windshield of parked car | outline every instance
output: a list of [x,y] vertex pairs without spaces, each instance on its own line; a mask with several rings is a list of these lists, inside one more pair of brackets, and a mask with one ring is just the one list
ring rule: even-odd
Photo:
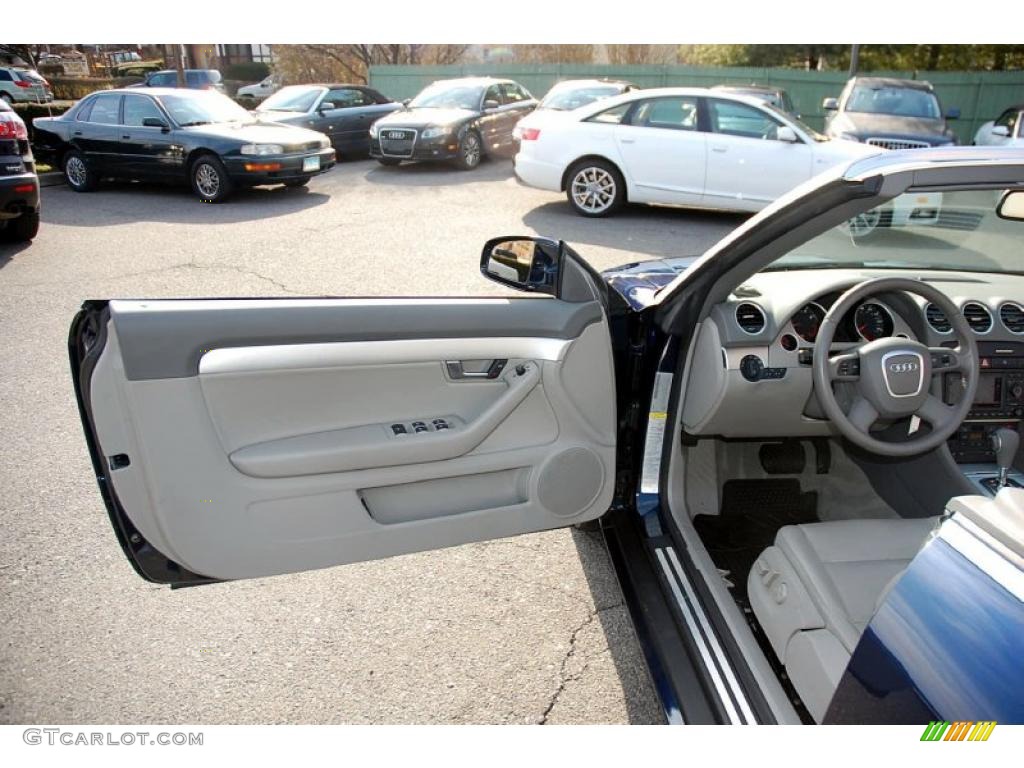
[[214,91],[193,91],[160,96],[159,99],[176,123],[182,127],[231,122],[251,123],[255,121],[250,113],[228,97]]
[[305,86],[289,86],[281,89],[263,101],[257,111],[283,111],[303,113],[310,110],[323,90],[322,88]]
[[833,228],[799,246],[769,266],[768,271],[839,268],[860,269],[890,269],[916,272],[931,270],[1024,274],[1024,251],[1020,246],[1024,231],[1024,222],[1000,218],[995,211],[1005,189],[944,192],[908,192]]
[[616,95],[621,91],[620,87],[615,85],[572,86],[562,87],[556,85],[548,93],[540,103],[537,109],[572,110],[590,104],[600,99]]
[[768,102],[763,102],[762,105],[765,110],[784,120],[795,125],[816,142],[825,142],[830,140],[830,138],[818,132],[793,114],[782,109]]
[[410,102],[409,106],[415,108],[452,108],[474,110],[480,108],[483,87],[479,85],[453,85],[445,83],[438,83],[427,87]]
[[854,112],[937,119],[942,116],[938,100],[933,93],[921,89],[893,86],[877,86],[859,85],[854,87],[845,105],[845,111]]

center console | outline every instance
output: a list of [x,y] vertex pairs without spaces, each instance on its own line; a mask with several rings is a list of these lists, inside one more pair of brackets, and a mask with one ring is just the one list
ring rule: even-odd
[[[975,398],[967,417],[947,443],[954,459],[968,477],[985,492],[991,494],[997,483],[996,449],[993,434],[1003,427],[1017,431],[1024,416],[1024,343],[979,342],[979,380]],[[957,402],[962,391],[959,374],[946,375],[944,383],[944,401],[950,404]],[[1010,484],[1024,485],[1024,475],[1016,471],[1011,471]]]

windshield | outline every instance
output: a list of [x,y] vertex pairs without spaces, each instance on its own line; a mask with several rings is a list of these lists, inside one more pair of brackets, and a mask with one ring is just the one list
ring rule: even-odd
[[845,111],[854,112],[937,119],[941,118],[941,111],[936,96],[930,92],[918,89],[894,86],[877,86],[857,85],[852,91],[845,105]]
[[764,109],[783,120],[795,125],[804,132],[816,142],[825,142],[832,139],[818,132],[793,114],[782,109],[768,102],[763,102],[762,105]]
[[544,98],[539,104],[538,109],[571,110],[590,104],[599,99],[617,95],[621,89],[614,85],[597,85],[582,87],[578,86],[572,87],[563,87],[555,86]]
[[257,111],[284,111],[305,113],[310,110],[323,90],[323,88],[303,86],[288,86],[278,91],[263,101]]
[[1024,251],[1020,248],[1024,233],[1024,222],[999,218],[994,211],[1004,189],[947,192],[908,192],[821,234],[772,263],[765,271],[838,268],[890,269],[916,272],[931,270],[1024,274]]
[[236,122],[250,123],[255,121],[250,113],[226,96],[214,91],[200,91],[187,93],[164,95],[158,98],[177,124],[183,127],[215,123]]
[[419,107],[438,108],[456,108],[474,110],[479,108],[484,87],[477,85],[453,85],[446,83],[438,83],[427,87],[410,102],[409,106],[415,108]]

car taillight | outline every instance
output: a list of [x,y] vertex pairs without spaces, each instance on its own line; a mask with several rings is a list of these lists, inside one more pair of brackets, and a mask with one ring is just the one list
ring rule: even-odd
[[27,88],[32,87],[32,83],[29,81],[19,80],[14,81],[14,85],[21,88]]
[[19,119],[13,118],[7,115],[0,113],[0,139],[23,139],[27,140],[28,137],[26,125]]
[[532,141],[538,139],[541,131],[537,128],[523,128],[520,132],[520,138],[524,141]]

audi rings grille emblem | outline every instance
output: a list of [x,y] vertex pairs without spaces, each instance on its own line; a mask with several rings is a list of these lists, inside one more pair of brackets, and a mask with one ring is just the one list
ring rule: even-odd
[[897,362],[889,365],[889,370],[894,373],[909,373],[917,371],[919,368],[919,364],[915,362]]

